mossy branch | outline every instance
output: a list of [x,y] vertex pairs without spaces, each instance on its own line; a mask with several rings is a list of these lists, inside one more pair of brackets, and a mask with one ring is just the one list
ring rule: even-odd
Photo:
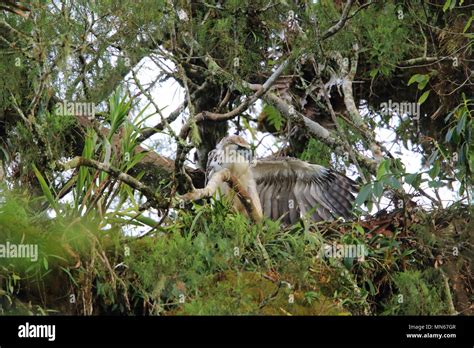
[[140,192],[151,202],[151,206],[158,209],[165,209],[169,207],[169,200],[159,195],[151,188],[130,175],[125,173],[114,167],[108,164],[78,156],[66,163],[56,163],[61,170],[67,170],[84,166],[96,169],[108,173],[108,174],[126,184]]

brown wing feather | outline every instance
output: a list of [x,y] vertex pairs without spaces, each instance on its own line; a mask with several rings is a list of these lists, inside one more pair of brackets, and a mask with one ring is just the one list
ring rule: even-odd
[[309,213],[314,220],[328,220],[337,216],[350,217],[354,198],[353,193],[357,192],[357,184],[343,175],[318,165],[308,163],[294,158],[283,157],[281,158],[270,158],[259,160],[252,169],[253,175],[256,182],[264,213],[268,217],[275,219],[282,217],[282,221],[293,224],[300,219],[300,214]]

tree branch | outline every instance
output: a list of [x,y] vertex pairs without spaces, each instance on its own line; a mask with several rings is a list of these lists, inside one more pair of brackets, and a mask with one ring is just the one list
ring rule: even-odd
[[[234,109],[229,112],[221,114],[222,113],[214,113],[206,111],[196,114],[193,120],[197,123],[201,122],[205,120],[220,121],[226,121],[231,119],[237,116],[246,110],[250,106],[254,103],[268,91],[277,79],[288,65],[290,60],[285,60],[272,74],[263,85],[259,85],[259,87],[255,93],[251,96],[247,98],[238,106]],[[186,125],[181,129],[180,136],[184,139],[186,138],[189,132],[190,128],[190,122],[188,121]]]
[[[310,119],[295,110],[283,100],[274,94],[272,93],[267,93],[263,98],[266,102],[275,106],[281,113],[285,117],[291,120],[298,125],[309,134],[328,146],[341,156],[345,156],[344,145],[342,141],[332,136],[331,132],[317,122]],[[357,152],[354,154],[358,162],[362,163],[371,173],[375,173],[377,168],[377,162],[360,154]]]
[[108,164],[78,156],[66,163],[57,162],[58,167],[62,170],[67,170],[84,166],[96,169],[108,173],[108,174],[126,184],[140,192],[149,200],[154,208],[161,209],[167,209],[169,206],[169,201],[156,193],[155,191],[132,176],[122,172],[116,168]]
[[[169,124],[176,120],[178,116],[182,113],[187,106],[187,99],[185,99],[176,109],[169,114],[167,118],[156,125],[150,128],[146,128],[141,131],[141,134],[137,140],[138,142],[142,142],[150,137],[156,133],[162,130],[166,127],[166,123]],[[202,91],[208,86],[208,82],[206,80],[202,85],[191,94],[191,99],[193,99]]]
[[407,67],[420,64],[429,64],[434,63],[442,59],[443,58],[433,57],[417,57],[419,58],[414,58],[399,62],[398,65],[401,67]]
[[0,10],[5,10],[20,16],[24,18],[28,18],[31,10],[27,7],[20,4],[15,1],[7,0],[2,1],[6,4],[0,4]]
[[358,57],[358,46],[356,42],[353,46],[353,51],[354,55],[350,61],[350,65],[345,63],[340,54],[338,52],[338,62],[341,68],[341,72],[344,77],[342,83],[342,87],[344,98],[344,103],[351,119],[357,127],[361,129],[363,136],[367,139],[370,144],[370,149],[377,163],[382,162],[383,157],[380,144],[377,143],[374,132],[367,127],[359,112],[359,110],[354,100],[353,90],[352,85],[357,71]]
[[323,40],[328,38],[332,36],[342,29],[348,19],[349,12],[351,7],[354,2],[354,0],[349,0],[346,4],[343,10],[343,12],[338,22],[323,33],[322,38]]

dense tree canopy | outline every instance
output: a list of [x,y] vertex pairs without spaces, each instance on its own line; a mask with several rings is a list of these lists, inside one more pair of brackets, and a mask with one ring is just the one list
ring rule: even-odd
[[[436,314],[471,313],[472,289],[472,183],[474,167],[473,6],[467,1],[248,0],[36,1],[6,1],[0,6],[0,240],[30,240],[40,245],[41,262],[30,265],[18,260],[0,265],[0,311],[34,313],[51,310],[80,314],[105,313],[250,313],[283,314],[278,308],[296,314]],[[183,202],[178,197],[203,185],[208,152],[229,132],[244,134],[259,153],[291,156],[335,168],[354,178],[360,185],[354,220],[315,224],[305,219],[295,226],[282,226],[273,220],[254,225],[222,202]],[[318,258],[320,248],[333,243],[367,246],[366,260]],[[184,95],[176,109],[163,108],[174,93],[168,89],[173,80]],[[272,296],[275,284],[285,281],[295,286]],[[287,305],[286,297],[294,295],[295,306]],[[64,280],[59,288],[52,285],[56,279]],[[68,298],[58,305],[53,298]],[[260,298],[257,289],[269,298]]]

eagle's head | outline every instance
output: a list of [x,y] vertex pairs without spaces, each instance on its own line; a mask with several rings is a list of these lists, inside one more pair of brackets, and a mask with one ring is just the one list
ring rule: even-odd
[[250,146],[248,142],[242,137],[238,135],[232,135],[222,139],[215,149],[218,149],[219,161],[223,166],[237,172],[247,171],[250,164],[252,160],[252,151]]

